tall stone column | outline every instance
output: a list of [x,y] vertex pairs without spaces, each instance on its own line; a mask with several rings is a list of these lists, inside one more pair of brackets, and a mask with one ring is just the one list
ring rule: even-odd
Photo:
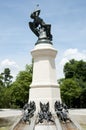
[[[34,48],[31,52],[33,60],[34,60],[33,69],[33,75],[32,82],[30,86],[31,87],[30,90],[29,99],[30,101],[34,101],[36,103],[36,107],[37,109],[35,110],[39,111],[40,107],[40,102],[45,103],[49,102],[50,108],[50,109],[52,112],[54,108],[54,104],[56,100],[62,101],[61,100],[60,93],[60,89],[57,82],[56,69],[55,64],[55,60],[57,52],[58,51],[54,49],[52,43],[51,45],[51,41],[39,38],[42,40],[38,40]],[[46,35],[42,34],[45,32],[42,32],[40,36],[44,37]]]

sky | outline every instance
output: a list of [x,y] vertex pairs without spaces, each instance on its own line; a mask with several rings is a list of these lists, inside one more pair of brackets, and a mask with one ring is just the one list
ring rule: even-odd
[[32,21],[30,17],[30,15],[36,7],[37,4],[39,4],[39,9],[40,7],[41,11],[40,17],[47,23],[51,24],[51,32],[53,36],[53,46],[58,52],[58,53],[55,60],[56,67],[57,79],[63,78],[64,77],[63,70],[65,63],[72,59],[78,60],[82,60],[86,61],[86,0],[4,0],[2,1],[0,0],[0,73],[3,72],[4,68],[10,68],[11,72],[11,73],[14,77],[14,80],[19,71],[25,70],[26,63],[27,64],[31,64],[32,60],[31,51],[33,49],[38,38],[36,37],[30,29],[28,25],[28,22]]

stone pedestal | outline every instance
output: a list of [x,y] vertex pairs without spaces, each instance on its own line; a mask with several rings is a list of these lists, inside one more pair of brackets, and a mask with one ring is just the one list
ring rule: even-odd
[[[31,52],[33,60],[34,58],[33,74],[32,84],[29,86],[31,87],[29,97],[29,101],[34,101],[36,104],[36,111],[39,111],[40,109],[40,102],[45,103],[49,102],[50,107],[50,111],[52,111],[53,113],[54,108],[54,104],[56,100],[57,100],[61,101],[60,92],[59,85],[58,87],[57,81],[56,70],[55,63],[55,59],[57,52],[58,51],[54,49],[52,44],[48,43],[50,41],[46,40],[41,40],[40,39],[39,44],[36,44],[33,50]],[[40,43],[41,41],[43,42],[41,43]]]
[[55,125],[52,125],[48,124],[46,125],[37,125],[35,128],[35,130],[57,130]]

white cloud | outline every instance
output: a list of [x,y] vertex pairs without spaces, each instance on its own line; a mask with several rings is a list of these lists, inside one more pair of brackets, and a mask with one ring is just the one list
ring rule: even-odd
[[75,49],[69,48],[71,49],[67,49],[64,53],[64,57],[65,56],[73,55],[77,53],[77,49]]
[[19,67],[15,61],[7,59],[3,60],[1,63],[1,67],[7,67],[5,66],[12,67],[19,68]]
[[75,48],[73,49],[74,48],[70,48],[66,50],[63,52],[63,53],[61,58],[59,59],[61,59],[58,65],[57,66],[57,73],[58,71],[57,76],[58,80],[59,79],[63,77],[64,77],[63,70],[65,63],[67,63],[69,60],[74,59],[78,61],[81,60],[86,61],[86,50],[80,51],[79,50]]
[[2,73],[3,72],[5,68],[9,68],[11,71],[11,75],[13,76],[13,80],[15,80],[15,78],[20,69],[19,65],[14,61],[9,59],[3,59],[5,60],[1,61],[0,66],[0,73]]
[[63,66],[67,61],[68,63],[68,59],[67,58],[63,58],[60,63],[60,65],[62,65]]
[[63,65],[67,62],[72,59],[79,60],[77,61],[82,60],[86,61],[86,54],[85,50],[80,52],[79,51],[78,49],[74,49],[70,48],[71,49],[67,49],[63,54],[63,57],[61,61],[60,62],[61,65]]

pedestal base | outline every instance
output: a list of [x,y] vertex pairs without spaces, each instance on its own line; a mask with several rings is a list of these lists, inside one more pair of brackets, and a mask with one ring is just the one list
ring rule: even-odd
[[39,124],[41,125],[36,125],[34,130],[57,130],[55,125],[49,125],[51,124],[47,125],[49,124],[45,125]]
[[54,112],[53,111],[54,109],[54,105],[56,101],[60,101],[61,103],[60,92],[60,88],[58,87],[45,87],[47,88],[43,87],[44,88],[41,87],[39,88],[31,88],[30,91],[30,96],[29,101],[34,101],[36,105],[36,111],[38,112],[40,109],[40,102],[45,103],[49,102],[49,107],[50,111]]
[[47,43],[41,43],[36,45],[35,47],[31,52],[32,56],[34,60],[33,69],[33,78],[32,82],[30,86],[31,87],[29,95],[29,101],[34,101],[36,105],[36,111],[38,112],[40,109],[40,102],[45,103],[45,105],[48,101],[49,103],[49,107],[50,111],[53,111],[54,109],[54,105],[57,100],[60,101],[61,101],[60,90],[59,86],[58,86],[56,74],[55,59],[57,52],[58,51],[54,49],[52,45],[53,44],[50,44],[45,41]]

